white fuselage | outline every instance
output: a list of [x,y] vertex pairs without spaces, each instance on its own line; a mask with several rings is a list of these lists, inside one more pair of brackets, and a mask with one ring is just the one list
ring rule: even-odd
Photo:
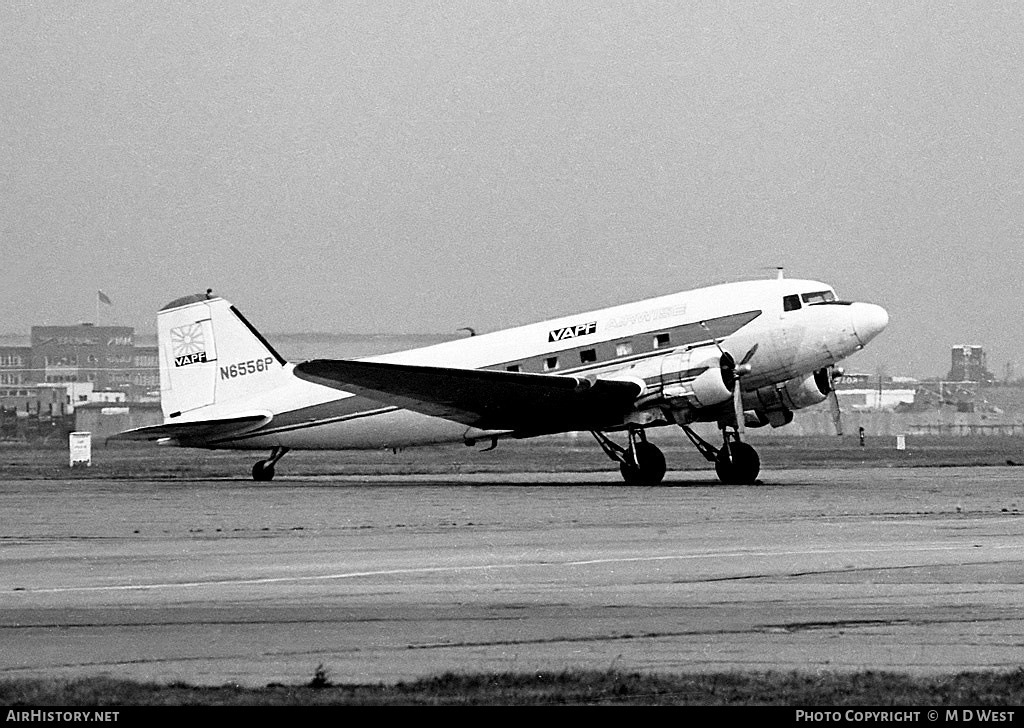
[[[715,418],[719,402],[700,403],[700,395],[687,389],[695,372],[715,366],[724,350],[737,362],[749,356],[749,372],[742,377],[743,407],[752,410],[764,405],[772,388],[805,377],[856,352],[887,325],[885,310],[871,304],[837,302],[830,286],[814,281],[778,279],[724,284],[565,317],[417,349],[369,358],[373,361],[466,369],[491,369],[591,378],[625,378],[643,383],[644,392],[624,426],[630,421],[643,425],[676,423]],[[234,412],[266,412],[273,416],[269,424],[244,434],[208,443],[208,447],[259,449],[282,447],[304,449],[347,449],[392,448],[452,441],[470,441],[503,433],[475,431],[463,424],[402,409],[286,375],[276,387],[206,408],[204,417],[229,416]],[[289,375],[293,364],[283,365]]]

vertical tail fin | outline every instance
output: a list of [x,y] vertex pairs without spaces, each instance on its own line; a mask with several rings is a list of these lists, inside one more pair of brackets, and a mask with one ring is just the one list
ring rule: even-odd
[[157,320],[160,360],[161,400],[164,417],[170,418],[205,408],[213,408],[203,416],[223,416],[230,412],[231,404],[279,385],[287,379],[286,361],[229,302],[219,297],[198,294],[178,299],[164,306],[158,313]]

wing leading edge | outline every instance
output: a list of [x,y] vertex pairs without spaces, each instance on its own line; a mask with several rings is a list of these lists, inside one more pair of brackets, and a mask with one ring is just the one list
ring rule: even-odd
[[635,382],[476,369],[461,369],[346,360],[312,360],[295,365],[294,373],[304,380],[367,397],[402,408],[455,421],[484,430],[508,430],[522,436],[568,431],[598,429],[619,424],[641,392],[641,387]]

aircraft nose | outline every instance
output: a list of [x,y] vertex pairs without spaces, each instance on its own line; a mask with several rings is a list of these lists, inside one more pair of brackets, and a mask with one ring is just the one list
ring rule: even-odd
[[852,304],[851,316],[855,333],[862,346],[866,344],[884,330],[890,321],[887,311],[879,305],[857,302]]

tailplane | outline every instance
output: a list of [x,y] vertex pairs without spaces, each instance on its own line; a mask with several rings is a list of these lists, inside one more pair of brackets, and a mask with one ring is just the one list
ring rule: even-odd
[[289,376],[287,362],[245,318],[227,300],[206,293],[179,298],[163,307],[157,317],[162,410],[165,418],[217,417],[243,406],[253,406],[243,400],[284,383]]

